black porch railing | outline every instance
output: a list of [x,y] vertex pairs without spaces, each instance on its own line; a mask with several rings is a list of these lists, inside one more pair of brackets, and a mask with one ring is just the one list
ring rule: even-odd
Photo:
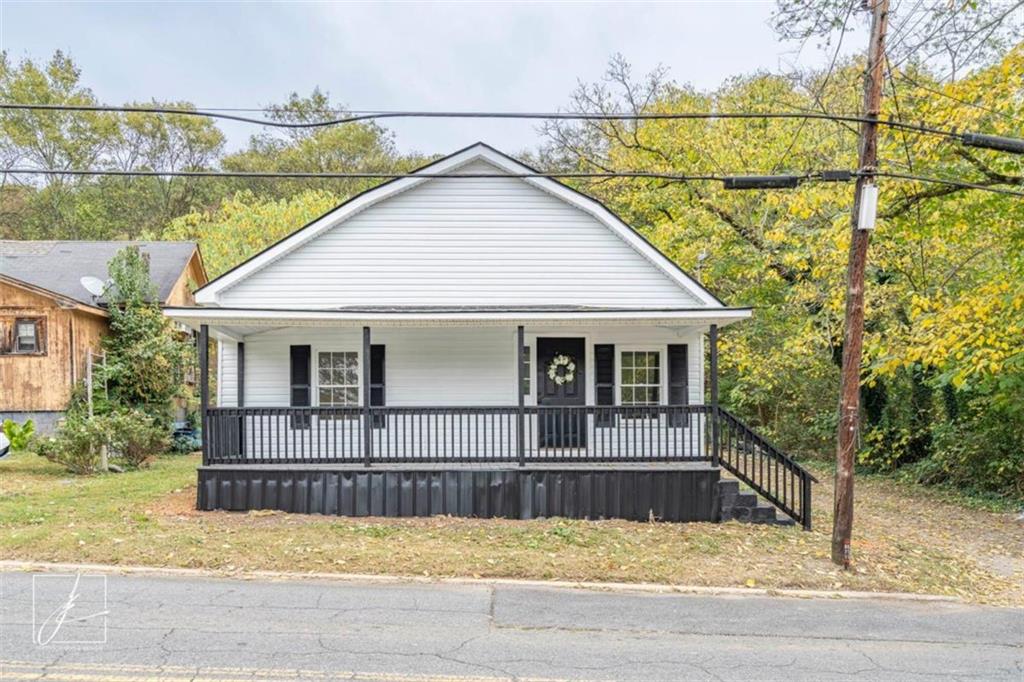
[[[653,462],[710,459],[707,405],[612,407],[580,406],[520,407],[414,407],[328,408],[207,408],[205,423],[205,464],[347,463],[352,464],[433,463]],[[371,426],[369,439],[364,437],[367,422]]]
[[736,417],[719,406],[717,420],[719,432],[718,459],[721,466],[800,524],[807,530],[811,530],[811,485],[818,480],[799,464]]
[[204,421],[204,464],[360,464],[366,466],[411,463],[509,463],[521,465],[551,463],[677,462],[706,460],[721,466],[809,530],[813,475],[726,410],[706,405],[670,406],[389,407],[311,408],[207,408]]

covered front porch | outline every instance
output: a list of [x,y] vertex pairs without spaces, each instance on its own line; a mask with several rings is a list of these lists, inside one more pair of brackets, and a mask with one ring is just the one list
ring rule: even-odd
[[[722,509],[722,469],[799,522],[809,526],[810,475],[717,404],[718,327],[749,315],[746,310],[654,311],[571,310],[273,311],[190,308],[169,313],[199,332],[203,441],[199,508],[280,508],[321,513],[406,515],[447,514],[525,518],[550,515],[675,520],[719,520]],[[216,341],[216,388],[211,387],[208,348]]]

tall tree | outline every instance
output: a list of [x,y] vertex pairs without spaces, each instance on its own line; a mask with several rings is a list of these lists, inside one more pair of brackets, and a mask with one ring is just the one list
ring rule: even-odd
[[[116,121],[113,115],[100,112],[71,112],[4,110],[0,113],[0,144],[5,162],[14,165],[63,169],[89,167],[104,156],[116,131]],[[18,192],[4,192],[5,208],[12,221],[4,229],[5,236],[46,236],[50,233],[79,233],[80,217],[73,193],[88,180],[71,176],[48,176],[34,184],[17,176],[4,177],[5,188],[9,183],[20,188]],[[0,53],[0,99],[9,102],[79,105],[92,105],[97,103],[91,91],[80,84],[80,70],[59,50],[48,63],[40,66],[27,58],[14,66],[6,53]],[[10,199],[24,210],[14,211]]]
[[[420,162],[419,156],[402,157],[396,150],[392,133],[373,122],[357,122],[342,125],[278,130],[253,135],[246,150],[225,157],[222,164],[226,170],[258,172],[377,172],[388,173],[406,171]],[[265,197],[283,198],[311,190],[329,192],[340,197],[351,196],[380,183],[381,179],[324,179],[320,180],[248,179],[235,183],[236,188],[246,189]],[[267,117],[273,121],[293,123],[314,123],[341,118],[348,113],[346,109],[331,102],[329,95],[315,88],[308,98],[292,93],[286,103],[268,107]]]
[[328,192],[312,190],[297,194],[289,198],[275,199],[257,195],[251,192],[241,192],[223,201],[214,209],[190,212],[173,220],[164,233],[166,239],[197,241],[200,246],[207,270],[211,276],[217,276],[335,207],[339,202],[339,197]]
[[[612,205],[686,268],[695,269],[703,250],[702,278],[733,303],[756,306],[754,321],[728,329],[722,340],[724,398],[793,449],[822,452],[834,433],[838,382],[837,361],[842,349],[843,276],[848,245],[849,186],[806,183],[797,190],[768,192],[728,192],[717,183],[606,180],[578,185]],[[914,385],[941,391],[941,382],[957,373],[947,362],[940,371],[907,346],[925,318],[915,300],[943,301],[986,283],[1019,282],[1020,226],[1024,203],[1015,198],[926,183],[888,181],[883,184],[879,226],[873,238],[878,246],[868,269],[865,391],[873,391],[874,418],[869,417],[860,458],[872,466],[891,467],[913,459],[912,448],[928,447],[909,408],[921,394]],[[548,124],[542,164],[563,169],[663,171],[669,173],[803,172],[856,166],[855,130],[833,122],[709,120],[599,121]],[[833,69],[784,77],[763,74],[732,80],[716,91],[705,93],[671,82],[663,71],[634,79],[625,60],[616,58],[603,81],[577,89],[569,108],[598,112],[746,111],[799,110],[847,112],[857,110],[860,61],[838,61]],[[1024,115],[1019,82],[1008,75],[1024,72],[1024,48],[1016,47],[995,64],[948,84],[924,67],[912,65],[887,80],[884,114],[1006,135]],[[880,160],[884,169],[974,181],[995,187],[1021,187],[1020,157],[971,151],[934,137],[911,135],[887,129],[881,135]],[[912,407],[931,430],[940,426],[941,415],[930,414],[927,399]],[[993,480],[976,475],[975,482],[982,486]]]
[[[105,112],[0,110],[0,156],[5,164],[30,168],[69,169],[96,168],[122,170],[206,170],[215,167],[224,145],[224,136],[210,119],[186,116]],[[10,175],[3,178],[3,190],[0,194],[0,233],[7,237],[83,239],[136,238],[146,231],[159,231],[173,217],[204,204],[230,190],[209,180],[146,177],[122,178],[57,175],[35,177]],[[11,102],[80,105],[99,105],[93,93],[81,83],[81,73],[70,58],[58,51],[43,67],[28,59],[12,66],[6,54],[0,54],[0,99]],[[187,102],[153,102],[149,105],[190,108]]]
[[111,332],[103,341],[107,359],[103,368],[113,401],[147,411],[154,416],[166,417],[171,399],[184,390],[183,371],[191,353],[190,345],[174,330],[169,318],[163,315],[159,305],[155,287],[151,280],[147,257],[136,247],[129,246],[118,252],[108,265],[112,285],[107,293]]

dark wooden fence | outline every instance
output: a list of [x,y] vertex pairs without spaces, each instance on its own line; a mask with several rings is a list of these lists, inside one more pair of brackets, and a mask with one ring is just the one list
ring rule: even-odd
[[405,407],[337,408],[207,408],[204,421],[204,464],[359,464],[365,466],[418,463],[509,464],[651,462],[707,461],[718,464],[804,526],[810,528],[812,474],[725,409],[704,405],[678,406]]

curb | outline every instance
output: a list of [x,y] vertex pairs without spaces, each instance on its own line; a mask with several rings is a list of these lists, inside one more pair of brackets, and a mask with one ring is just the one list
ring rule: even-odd
[[742,597],[768,597],[818,599],[881,600],[927,602],[962,603],[960,598],[951,596],[897,592],[872,592],[843,590],[725,587],[647,583],[593,582],[497,578],[435,577],[339,573],[260,571],[229,572],[210,569],[174,568],[125,565],[85,564],[0,560],[0,572],[87,572],[110,574],[223,579],[284,581],[305,580],[347,583],[390,584],[417,584],[524,587],[547,589],[562,589],[625,593],[668,594]]

